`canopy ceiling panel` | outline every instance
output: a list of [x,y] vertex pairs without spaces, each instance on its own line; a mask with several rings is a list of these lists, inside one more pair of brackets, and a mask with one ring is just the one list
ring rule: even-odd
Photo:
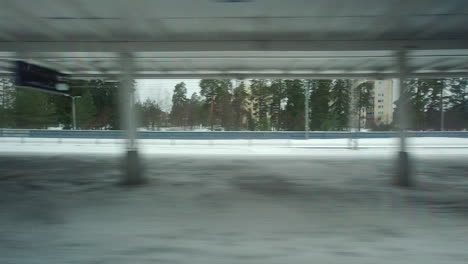
[[147,0],[75,0],[71,1],[51,0],[18,0],[14,1],[2,1],[0,11],[0,74],[11,74],[11,62],[18,59],[49,65],[76,76],[97,77],[105,75],[118,74],[121,67],[119,57],[121,52],[131,52],[135,58],[135,76],[143,78],[203,77],[202,72],[209,72],[211,77],[253,77],[258,76],[329,77],[331,72],[348,76],[365,77],[370,75],[391,77],[397,74],[394,55],[400,49],[408,50],[410,74],[422,74],[438,76],[467,75],[468,55],[468,1],[464,0],[325,0],[313,1],[291,0],[243,0],[239,1],[223,0],[163,0],[159,1]]

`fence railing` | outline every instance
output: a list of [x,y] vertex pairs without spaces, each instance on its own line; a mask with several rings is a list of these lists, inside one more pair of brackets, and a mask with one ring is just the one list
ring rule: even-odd
[[[175,132],[149,131],[138,131],[138,137],[142,139],[162,139],[205,140],[264,139],[282,139],[301,140],[305,139],[305,132],[297,131],[266,132],[250,131],[201,132],[185,131]],[[44,138],[73,138],[96,139],[115,139],[124,138],[125,134],[124,131],[116,130],[52,130],[30,129],[0,129],[0,137]],[[329,139],[352,138],[390,138],[399,136],[398,132],[309,132],[308,139]],[[411,131],[407,133],[409,137],[439,137],[468,138],[468,131]]]

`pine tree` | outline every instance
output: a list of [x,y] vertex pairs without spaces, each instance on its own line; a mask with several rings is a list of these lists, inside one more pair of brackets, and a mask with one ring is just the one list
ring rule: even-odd
[[232,83],[230,79],[220,80],[204,79],[200,81],[200,93],[205,99],[205,104],[203,108],[209,117],[208,119],[212,130],[214,130],[215,123],[220,125],[225,128],[229,129],[232,123],[231,96],[232,98]]
[[12,127],[14,125],[13,120],[13,106],[15,95],[15,90],[11,79],[2,78],[0,81],[0,128],[8,127]]
[[284,111],[282,113],[282,117],[284,118],[283,127],[285,130],[292,131],[304,131],[304,125],[305,114],[304,110],[305,104],[304,84],[302,80],[296,80],[285,80],[285,96],[287,100]]
[[[410,98],[406,98],[407,102],[407,110],[405,114],[408,121],[407,128],[411,130],[421,130],[425,129],[426,125],[426,113],[430,99],[430,87],[426,81],[422,79],[413,78],[415,79],[407,79],[405,82],[407,91],[406,95]],[[399,124],[399,112],[401,109],[402,98],[400,93],[400,97],[395,103],[396,107],[393,114],[394,118],[393,122],[398,126]]]
[[56,125],[56,118],[54,117],[55,109],[53,104],[49,102],[48,94],[44,92],[32,89],[16,88],[15,99],[13,104],[14,114],[14,120],[16,128],[36,128],[45,129],[49,126]]
[[253,118],[255,121],[255,128],[261,131],[266,131],[270,130],[270,124],[269,120],[270,112],[270,105],[272,101],[272,95],[268,80],[262,79],[253,79],[250,86],[251,90],[251,96],[250,100],[252,104],[252,108]]
[[348,80],[337,79],[333,81],[331,88],[330,97],[331,102],[329,116],[329,125],[332,129],[337,130],[341,130],[345,129],[348,125],[349,112],[350,100],[350,84]]
[[188,100],[186,96],[187,92],[186,88],[185,83],[181,82],[175,86],[174,91],[172,98],[172,107],[170,117],[171,115],[171,121],[173,125],[180,126],[184,126],[186,125],[187,117],[187,104]]
[[217,96],[220,91],[220,88],[218,83],[217,80],[208,79],[205,79],[201,80],[199,85],[201,89],[200,88],[200,93],[205,99],[205,104],[202,108],[206,110],[207,122],[211,128],[211,132],[212,131],[214,130],[214,126],[217,118],[217,114],[215,104],[217,104],[216,100],[215,102]]
[[94,128],[103,129],[112,129],[112,130],[120,128],[120,124],[119,97],[118,92],[119,82],[112,82],[101,80],[91,80],[83,85],[83,89],[88,89],[92,96],[94,105],[96,108],[96,117],[93,126]]
[[271,84],[271,92],[272,96],[271,105],[270,113],[271,111],[270,123],[273,129],[277,131],[281,129],[282,125],[281,113],[282,107],[282,103],[284,100],[286,95],[285,94],[285,84],[283,80],[279,79],[275,80],[273,80]]
[[243,130],[247,127],[245,127],[246,118],[248,114],[249,113],[247,108],[248,106],[248,95],[244,82],[241,82],[233,91],[232,108],[234,116],[233,117],[233,125],[232,123],[233,130]]
[[56,118],[59,126],[61,126],[65,129],[71,129],[72,127],[72,102],[71,98],[63,95],[51,94],[49,96],[49,102],[53,104],[54,106],[55,111],[54,115]]
[[191,131],[195,125],[198,125],[202,123],[201,116],[200,117],[202,106],[202,102],[201,98],[198,94],[194,92],[189,100],[188,107],[188,123],[190,126]]
[[428,79],[424,82],[428,85],[429,92],[427,100],[427,104],[425,108],[425,125],[424,129],[431,129],[436,130],[440,128],[441,112],[441,99],[445,106],[447,98],[441,98],[442,94],[442,88],[444,90],[445,80],[435,79]]
[[[52,94],[48,94],[49,100],[54,106],[55,110],[54,116],[56,117],[59,126],[63,126],[64,129],[72,129],[72,102],[71,98],[63,95]],[[71,88],[71,95],[76,96],[82,96],[84,92],[89,91],[91,94],[93,88],[89,86],[90,81],[84,80],[70,80],[69,84]],[[87,128],[91,128],[89,127],[95,125],[91,122]],[[90,99],[94,102],[94,97]],[[77,103],[79,99],[77,97],[76,101]],[[94,119],[90,121],[94,121]]]
[[96,113],[96,108],[94,104],[92,95],[89,89],[85,92],[84,92],[82,96],[75,99],[76,107],[76,119],[77,127],[81,129],[88,129],[93,128],[94,121]]
[[257,127],[257,125],[256,121],[254,117],[254,113],[252,109],[249,109],[248,121],[247,122],[248,130],[251,131],[256,131]]
[[145,127],[152,130],[159,129],[163,122],[163,118],[165,114],[161,109],[161,107],[157,104],[155,100],[152,100],[148,98],[147,99],[141,106],[142,110],[142,117],[143,123]]
[[372,95],[374,87],[374,83],[366,81],[366,82],[361,83],[354,89],[354,93],[353,95],[355,98],[355,104],[353,115],[357,116],[358,126],[358,127],[360,131],[361,123],[361,112],[364,111],[367,113],[367,110],[371,108],[373,105],[373,101],[372,103],[373,98]]
[[448,102],[449,108],[446,115],[447,119],[447,127],[455,129],[468,129],[468,78],[455,78],[450,80],[447,80],[446,85],[448,88],[450,95]]
[[329,115],[330,89],[332,82],[331,80],[319,80],[317,85],[313,86],[311,90],[310,97],[311,116],[310,121],[310,126],[311,130],[329,130],[330,128],[327,122]]

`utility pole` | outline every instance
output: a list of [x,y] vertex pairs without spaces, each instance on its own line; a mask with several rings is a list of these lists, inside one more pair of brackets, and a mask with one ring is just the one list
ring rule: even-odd
[[309,139],[309,104],[310,90],[310,86],[311,80],[307,80],[307,84],[305,88],[305,138],[306,140]]
[[6,85],[4,80],[2,78],[2,95],[1,93],[2,99],[2,107],[3,111],[2,112],[2,116],[1,118],[2,122],[0,122],[0,126],[3,128],[4,127],[6,127],[6,114],[5,112],[6,108],[5,103],[6,105],[6,93],[5,89]]
[[72,116],[73,130],[76,130],[77,129],[76,118],[76,98],[80,98],[82,96],[70,96],[72,99]]
[[[361,117],[362,101],[362,87],[360,87],[358,86],[359,91],[358,104],[357,112],[358,118],[358,132],[360,132],[361,126]],[[367,112],[367,108],[365,111]]]
[[76,113],[75,98],[74,96],[70,97],[72,98],[72,118],[73,126],[73,130],[76,130]]
[[440,131],[444,131],[445,130],[444,125],[444,118],[445,120],[444,111],[444,104],[443,100],[444,94],[444,82],[442,81],[441,91],[440,102],[441,121],[440,126]]
[[214,102],[216,95],[212,94],[211,98],[210,115],[211,131],[214,131],[214,125],[213,123],[214,119],[213,121],[214,115]]
[[360,87],[355,80],[351,81],[352,80],[347,80],[346,83],[346,89],[349,89],[349,101],[348,112],[349,110],[348,117],[348,127],[349,131],[348,146],[351,149],[357,149],[358,147],[358,140],[355,132],[358,126],[355,122],[359,122],[359,118],[355,116],[356,111],[359,117],[359,98],[357,98],[357,103],[356,100],[356,89],[360,89]]

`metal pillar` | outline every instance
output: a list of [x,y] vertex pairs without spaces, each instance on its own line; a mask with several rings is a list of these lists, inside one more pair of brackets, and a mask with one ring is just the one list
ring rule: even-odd
[[305,138],[306,140],[309,139],[309,106],[310,94],[310,90],[311,80],[307,80],[307,84],[305,88]]
[[130,185],[140,184],[144,181],[138,155],[138,150],[136,142],[137,135],[136,122],[137,119],[135,109],[135,92],[133,74],[133,58],[131,53],[120,53],[121,73],[121,77],[119,89],[120,104],[121,126],[125,131],[127,141],[126,144],[126,155],[124,164],[125,168],[125,173],[122,182],[123,184]]
[[400,150],[398,154],[398,169],[395,181],[395,185],[403,187],[408,187],[412,185],[410,171],[410,164],[409,157],[407,151],[407,140],[408,118],[408,104],[409,96],[406,85],[405,81],[407,74],[407,55],[406,50],[401,50],[397,52],[397,57],[399,76],[398,84],[400,97],[399,98],[400,105],[399,103],[398,119],[400,130]]

